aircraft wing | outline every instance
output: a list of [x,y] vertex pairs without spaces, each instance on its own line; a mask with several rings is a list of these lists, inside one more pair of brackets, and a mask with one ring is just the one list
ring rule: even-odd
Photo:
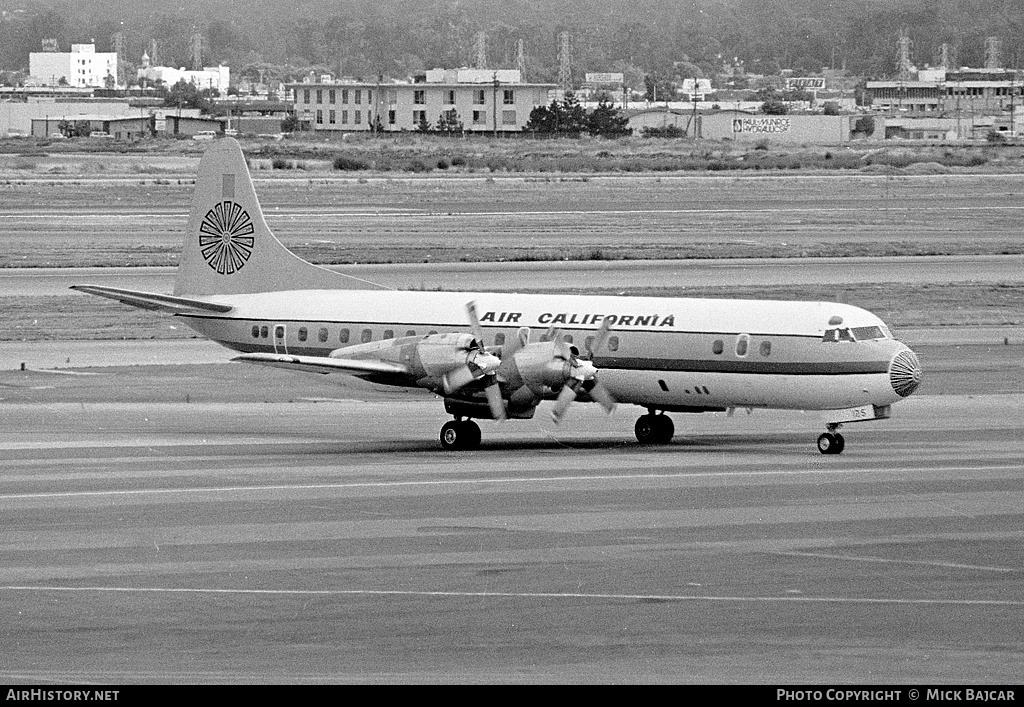
[[381,361],[293,355],[264,353],[250,353],[235,357],[233,361],[319,374],[340,373],[375,382],[410,385],[410,371],[403,365]]
[[115,300],[126,304],[144,309],[161,311],[176,314],[187,314],[201,312],[211,312],[224,313],[234,308],[230,305],[220,304],[206,301],[163,294],[92,285],[73,285],[71,289]]

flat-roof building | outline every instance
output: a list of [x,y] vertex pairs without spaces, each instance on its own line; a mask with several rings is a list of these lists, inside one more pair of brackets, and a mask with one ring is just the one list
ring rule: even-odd
[[100,87],[116,85],[118,80],[117,65],[117,54],[113,52],[105,53],[96,53],[94,44],[72,44],[70,52],[31,52],[29,56],[29,81],[38,85],[49,86],[60,85],[62,81],[73,87]]
[[456,133],[459,125],[465,132],[486,133],[521,132],[535,107],[548,104],[550,92],[556,88],[555,84],[521,83],[518,70],[433,69],[412,82],[364,82],[351,80],[290,84],[286,87],[294,94],[294,112],[305,127],[314,131],[368,131],[376,127],[383,132],[417,131],[425,127],[435,131],[441,125]]
[[957,71],[935,70],[922,70],[918,75],[918,80],[906,80],[867,81],[866,88],[872,100],[872,106],[880,110],[913,113],[955,112],[960,113],[998,113],[1009,109],[1013,103],[1020,104],[1024,93],[1024,83],[1018,72],[1008,69],[978,69],[964,68]]

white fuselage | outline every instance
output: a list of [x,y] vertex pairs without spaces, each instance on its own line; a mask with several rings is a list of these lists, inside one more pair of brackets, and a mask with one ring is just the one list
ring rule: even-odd
[[695,410],[734,407],[805,409],[837,409],[863,405],[887,406],[903,398],[894,390],[891,363],[908,348],[892,338],[882,320],[861,308],[835,303],[627,297],[399,291],[300,290],[277,292],[212,296],[208,300],[234,306],[230,313],[183,314],[190,327],[236,351],[325,356],[343,347],[395,337],[469,331],[465,303],[475,300],[487,346],[501,345],[527,327],[534,342],[555,327],[586,356],[588,345],[604,320],[610,324],[610,333],[592,357],[602,381],[618,402],[665,410]]

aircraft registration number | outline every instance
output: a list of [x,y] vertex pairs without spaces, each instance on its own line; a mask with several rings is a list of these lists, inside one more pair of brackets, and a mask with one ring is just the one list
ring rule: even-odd
[[876,418],[875,407],[870,404],[861,406],[838,410],[829,411],[827,415],[829,422],[836,423],[846,423],[860,421],[871,420]]

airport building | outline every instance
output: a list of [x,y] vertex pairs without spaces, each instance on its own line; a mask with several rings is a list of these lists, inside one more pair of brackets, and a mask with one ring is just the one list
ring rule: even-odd
[[433,69],[409,83],[360,82],[352,80],[309,82],[287,85],[288,90],[293,93],[295,114],[306,129],[317,131],[370,131],[375,125],[384,132],[417,131],[424,125],[435,131],[441,121],[457,133],[459,124],[465,132],[498,134],[522,131],[535,107],[548,104],[556,85],[522,83],[519,70],[457,69],[453,70]]
[[70,52],[45,51],[41,52],[31,52],[29,56],[29,82],[42,86],[56,86],[62,83],[74,87],[100,87],[117,85],[117,53],[96,53],[94,44],[72,44]]

